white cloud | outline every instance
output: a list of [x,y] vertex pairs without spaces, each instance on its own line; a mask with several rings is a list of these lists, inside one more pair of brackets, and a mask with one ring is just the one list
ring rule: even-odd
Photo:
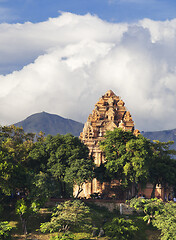
[[157,22],[147,19],[142,20],[134,24],[114,24],[103,21],[97,17],[88,14],[84,16],[80,16],[69,13],[63,13],[60,17],[49,20],[45,22],[35,24],[31,23],[19,24],[0,24],[0,37],[0,67],[16,66],[21,66],[27,64],[21,70],[12,72],[8,74],[0,76],[0,107],[1,111],[0,120],[1,124],[7,124],[16,122],[21,120],[33,113],[42,111],[46,111],[52,113],[56,113],[62,116],[85,122],[94,105],[102,94],[111,89],[125,101],[127,107],[130,111],[137,127],[141,130],[154,130],[175,128],[176,110],[175,112],[176,98],[175,92],[176,86],[176,48],[175,44],[176,38],[176,20],[161,22]]
[[89,41],[87,40],[101,41],[108,42],[113,39],[119,41],[124,31],[126,30],[127,24],[121,24],[118,28],[118,32],[116,25],[104,22],[95,16],[92,16],[88,14],[84,16],[80,16],[74,15],[70,13],[63,13],[60,17],[56,18],[50,18],[48,21],[34,24],[29,22],[22,24],[0,24],[0,31],[1,35],[0,42],[0,71],[5,73],[6,69],[11,69],[6,67],[10,65],[12,70],[18,69],[19,66],[23,66],[23,63],[29,63],[33,60],[35,60],[38,56],[51,50],[58,46],[64,47],[70,44],[77,43],[84,40]]

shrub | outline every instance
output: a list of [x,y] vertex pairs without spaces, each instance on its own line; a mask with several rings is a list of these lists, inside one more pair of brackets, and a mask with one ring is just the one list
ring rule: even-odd
[[134,239],[134,236],[137,231],[138,231],[138,227],[135,226],[132,220],[127,220],[123,218],[113,218],[111,223],[109,223],[105,224],[105,231],[106,235],[110,237],[110,239],[115,240],[129,240]]
[[175,240],[176,238],[176,217],[175,219],[176,213],[176,203],[170,202],[169,202],[165,204],[164,208],[163,208],[161,213],[158,213],[153,221],[153,225],[157,227],[160,231],[161,229],[161,240]]
[[161,212],[164,206],[164,202],[161,200],[156,198],[150,199],[132,198],[134,199],[129,200],[130,206],[135,208],[137,210],[142,210],[145,215],[143,219],[145,220],[143,221],[147,221],[148,225],[155,217],[155,216]]
[[7,240],[11,239],[11,230],[13,229],[12,225],[11,227],[7,221],[3,222],[0,222],[0,239],[4,239],[3,240],[7,239]]
[[53,236],[49,239],[52,240],[74,240],[74,235],[70,233],[65,233],[61,236]]
[[53,213],[50,222],[42,223],[40,228],[41,232],[50,232],[63,231],[65,232],[69,230],[70,231],[88,231],[92,230],[92,221],[89,207],[88,207],[82,202],[78,200],[74,200],[76,201],[67,201],[58,205],[54,212]]

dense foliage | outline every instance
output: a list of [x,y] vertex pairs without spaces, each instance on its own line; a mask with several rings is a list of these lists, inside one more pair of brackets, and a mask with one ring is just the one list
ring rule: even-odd
[[129,201],[131,207],[133,207],[137,210],[141,210],[145,215],[143,219],[149,223],[152,223],[153,226],[158,228],[161,232],[161,240],[175,240],[176,238],[176,230],[175,232],[176,226],[176,222],[175,218],[176,214],[176,203],[172,202],[169,202],[165,203],[161,200],[154,198],[156,199],[145,199],[137,198],[139,199],[134,198]]
[[88,149],[78,138],[69,134],[65,135],[59,135],[53,136],[49,135],[45,138],[42,132],[37,135],[24,132],[22,128],[12,126],[8,127],[0,127],[0,197],[1,195],[0,202],[3,206],[6,196],[11,196],[11,200],[16,203],[16,212],[20,217],[24,234],[27,233],[27,220],[31,214],[32,214],[44,204],[49,197],[65,197],[72,196],[72,192],[73,184],[77,184],[79,188],[77,195],[81,192],[83,183],[93,178],[93,161],[89,158]]
[[164,202],[161,200],[156,198],[152,199],[134,198],[128,201],[127,201],[130,205],[132,207],[139,211],[143,211],[143,212],[145,215],[143,219],[145,220],[143,221],[147,221],[148,224],[154,219],[156,215],[161,213],[164,206]]
[[65,232],[69,230],[70,231],[90,231],[92,228],[92,223],[90,211],[89,207],[79,200],[74,200],[76,201],[67,201],[58,205],[54,211],[51,218],[50,222],[48,222],[41,224],[41,231],[45,233],[46,232],[52,232],[63,231]]
[[22,128],[18,128],[14,126],[9,126],[11,127],[0,127],[0,189],[4,194],[9,195],[15,192],[17,188],[21,188],[23,189],[27,187],[27,177],[26,173],[27,169],[26,170],[26,165],[28,161],[28,155],[33,146],[34,134],[25,134]]
[[33,134],[29,134],[24,133],[23,129],[15,126],[8,127],[0,127],[0,191],[6,195],[16,194],[17,191],[25,197],[32,198],[35,196],[38,200],[44,198],[51,196],[53,194],[53,190],[57,192],[57,196],[69,196],[72,192],[71,187],[72,189],[73,184],[77,184],[81,188],[82,184],[88,180],[91,180],[93,176],[93,162],[89,157],[89,152],[87,147],[76,137],[69,134],[65,135],[59,135],[53,136],[49,135],[45,138],[41,132],[37,137]]
[[[144,185],[148,182],[152,183],[153,185],[152,197],[154,197],[156,185],[161,184],[166,188],[166,184],[172,186],[175,184],[176,174],[176,161],[172,158],[176,151],[172,150],[169,150],[172,142],[162,143],[158,141],[151,142],[151,141],[143,137],[142,135],[134,136],[132,132],[123,130],[118,128],[113,131],[107,131],[106,135],[104,140],[100,142],[100,147],[105,154],[105,163],[102,169],[106,178],[115,179],[119,180],[124,187],[129,187],[133,184],[139,183]],[[99,167],[98,175],[101,177],[101,172]]]
[[74,235],[71,233],[66,232],[64,233],[60,236],[59,235],[55,236],[53,236],[49,239],[52,240],[74,240]]
[[175,219],[176,213],[176,204],[172,202],[168,202],[170,203],[166,203],[164,207],[161,211],[161,212],[156,215],[154,221],[153,220],[153,225],[157,227],[160,231],[161,229],[161,240],[175,240],[176,238],[176,217]]
[[11,238],[11,232],[13,228],[12,225],[11,227],[7,221],[3,222],[0,222],[0,239],[5,240],[10,240]]
[[144,138],[142,135],[136,136],[130,131],[124,131],[118,128],[113,131],[108,131],[105,136],[104,140],[100,142],[100,147],[105,154],[105,159],[106,161],[104,165],[105,169],[104,170],[106,178],[108,175],[110,179],[116,179],[120,181],[121,185],[125,187],[126,189],[130,188],[132,184],[136,184],[140,183],[144,184],[148,181],[149,173],[148,169],[149,167],[149,162],[152,154],[151,145],[150,141]]
[[88,149],[78,138],[73,136],[69,134],[63,135],[59,135],[53,136],[48,135],[45,142],[46,146],[46,151],[48,155],[47,168],[47,172],[50,173],[53,178],[57,181],[60,188],[60,194],[64,197],[68,196],[68,192],[66,183],[72,186],[76,183],[79,187],[78,196],[81,191],[83,183],[88,180],[90,181],[93,177],[93,161],[89,157],[89,153]]
[[[87,147],[76,137],[69,134],[44,137],[43,133],[36,135],[24,132],[22,128],[12,126],[8,127],[0,127],[0,212],[2,212],[4,207],[11,207],[16,206],[16,213],[21,220],[23,233],[27,233],[27,220],[39,210],[50,197],[65,197],[72,196],[73,184],[78,186],[77,198],[79,196],[84,182],[91,181],[95,172],[101,181],[118,179],[123,187],[127,188],[136,183],[142,183],[151,182],[154,186],[152,194],[154,194],[156,184],[161,184],[165,187],[169,185],[174,186],[176,177],[176,162],[172,157],[175,152],[169,150],[171,142],[166,143],[152,142],[141,136],[135,136],[130,132],[125,132],[120,129],[116,129],[112,132],[106,132],[105,140],[100,143],[101,148],[105,154],[105,164],[96,169],[93,164],[93,160],[89,158],[89,152]],[[60,203],[51,216],[51,221],[42,224],[40,229],[44,232],[47,231],[51,232],[56,231],[90,231],[92,228],[92,220],[89,208],[79,201]],[[145,215],[144,219],[151,223],[161,230],[163,240],[176,238],[174,230],[176,226],[174,218],[176,209],[174,204],[170,203],[164,205],[162,201],[154,199],[149,200],[145,199],[137,199],[131,201],[131,205],[137,209],[141,208]],[[106,233],[113,239],[131,239],[138,229],[129,221],[116,216],[112,221],[112,217],[106,225]],[[0,226],[0,233],[4,238],[10,239],[10,234],[12,227],[5,220],[1,219]],[[72,235],[64,234],[54,238],[58,239],[72,239]]]
[[131,219],[127,220],[123,218],[119,218],[115,217],[117,218],[113,218],[111,222],[106,224],[105,225],[105,231],[106,235],[110,237],[110,239],[115,240],[120,240],[118,239],[125,240],[130,240],[134,239],[134,237],[137,231],[138,231],[138,227],[136,226],[135,225]]
[[176,160],[173,158],[175,154],[176,156],[176,151],[174,150],[170,150],[171,146],[173,143],[172,141],[166,142],[153,141],[152,146],[151,146],[153,154],[152,153],[152,158],[150,159],[149,172],[149,180],[153,185],[153,190],[151,196],[152,198],[155,197],[154,193],[157,184],[161,184],[165,189],[167,186],[175,186],[176,172]]

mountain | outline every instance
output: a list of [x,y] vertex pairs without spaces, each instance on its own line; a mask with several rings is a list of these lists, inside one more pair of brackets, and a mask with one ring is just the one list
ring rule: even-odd
[[26,119],[15,124],[13,125],[20,127],[22,126],[25,132],[29,132],[38,133],[41,131],[45,133],[45,135],[52,134],[50,135],[55,135],[58,133],[63,134],[70,133],[75,136],[79,136],[83,129],[83,124],[70,119],[66,119],[58,115],[46,113],[47,112],[40,112],[42,113],[37,113],[30,116],[26,118]]
[[[42,113],[37,113],[30,116],[26,118],[26,119],[15,124],[13,125],[21,127],[22,126],[25,132],[32,132],[37,133],[41,131],[45,133],[45,135],[52,134],[50,135],[55,135],[58,133],[63,134],[70,133],[75,136],[79,136],[83,129],[83,124],[79,122],[69,119],[64,118],[58,115],[46,113],[47,112],[40,112]],[[145,137],[151,140],[158,140],[162,142],[173,141],[174,141],[172,148],[176,149],[176,128],[171,130],[154,131],[148,132],[143,132],[142,130],[141,134]]]
[[173,130],[164,130],[160,131],[146,132],[141,132],[142,135],[148,139],[153,140],[158,140],[162,142],[173,141],[174,141],[174,144],[172,146],[173,149],[176,149],[176,129],[171,129]]

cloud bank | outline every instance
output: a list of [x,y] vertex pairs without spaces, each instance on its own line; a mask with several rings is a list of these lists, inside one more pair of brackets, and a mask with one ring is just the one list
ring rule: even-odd
[[176,88],[176,19],[162,22],[145,19],[135,23],[109,23],[89,14],[82,16],[76,15],[69,13],[63,13],[57,18],[52,18],[45,22],[35,24],[28,22],[24,24],[0,24],[0,102],[0,125],[15,123],[34,113],[44,111],[58,114],[64,117],[73,119],[78,121],[85,122],[94,105],[98,100],[107,90],[111,89],[124,100],[129,111],[130,111],[138,129],[143,130],[155,130],[176,128],[176,96],[175,92]]

